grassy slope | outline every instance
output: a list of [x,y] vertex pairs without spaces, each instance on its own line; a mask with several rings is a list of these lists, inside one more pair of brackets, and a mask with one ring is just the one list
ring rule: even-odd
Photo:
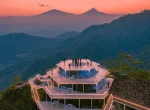
[[26,85],[20,88],[16,89],[15,86],[11,86],[6,89],[0,93],[0,110],[36,110],[36,105],[33,99],[32,100],[31,92],[29,84],[26,84]]

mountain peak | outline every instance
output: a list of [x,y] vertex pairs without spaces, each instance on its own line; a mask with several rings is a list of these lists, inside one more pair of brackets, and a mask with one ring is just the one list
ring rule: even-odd
[[92,8],[88,11],[94,11],[99,12],[96,8]]
[[73,14],[65,12],[60,10],[55,9],[51,9],[53,10],[50,10],[39,15],[47,15],[45,16],[54,15],[73,15]]
[[107,15],[105,13],[101,12],[100,12],[95,8],[91,8],[91,9],[83,13],[82,15]]
[[63,12],[63,11],[55,9],[51,9],[53,10],[49,10],[48,12]]

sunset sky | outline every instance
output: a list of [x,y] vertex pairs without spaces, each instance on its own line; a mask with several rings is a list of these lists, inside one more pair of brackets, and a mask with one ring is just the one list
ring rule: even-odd
[[139,12],[145,9],[150,9],[150,0],[1,0],[0,5],[0,16],[22,16],[35,15],[52,9],[56,9],[72,13],[79,14],[84,12],[90,9],[91,8],[95,8],[100,11],[103,12],[108,13],[119,14],[123,14]]

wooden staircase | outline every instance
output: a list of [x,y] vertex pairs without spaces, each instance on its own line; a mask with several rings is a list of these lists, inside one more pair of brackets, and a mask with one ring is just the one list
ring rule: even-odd
[[34,99],[38,101],[39,99],[37,90],[34,88],[32,89],[33,97]]
[[110,95],[108,100],[106,104],[104,109],[102,110],[112,110],[113,97],[114,96]]

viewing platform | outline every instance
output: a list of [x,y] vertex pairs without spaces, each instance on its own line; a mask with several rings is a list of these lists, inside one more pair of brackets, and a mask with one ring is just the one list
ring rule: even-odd
[[[79,98],[84,99],[89,99],[87,98],[91,99],[91,97],[94,99],[101,99],[105,98],[108,94],[109,89],[110,89],[107,85],[106,83],[103,87],[103,88],[98,91],[94,93],[88,93],[75,91],[72,89],[68,91],[67,89],[64,89],[52,86],[45,85],[41,84],[42,85],[36,85],[34,82],[34,80],[35,78],[31,79],[30,78],[29,84],[38,89],[44,89],[48,95],[49,95],[53,98],[61,98],[59,99],[64,98],[68,99],[72,98],[79,99]],[[108,80],[111,82],[114,80],[111,78]]]
[[61,63],[55,64],[59,67],[60,67],[66,71],[71,71],[72,69],[72,71],[76,70],[77,71],[81,71],[85,70],[89,71],[94,68],[99,66],[101,65],[88,59],[81,59],[81,63],[79,60],[76,64],[74,60],[68,60],[59,62]]
[[[47,71],[45,75],[42,75],[38,74],[28,79],[30,84],[33,97],[40,109],[41,110],[46,110],[53,109],[51,110],[71,109],[91,109],[93,110],[100,109],[103,107],[108,96],[108,92],[113,81],[113,78],[109,78],[106,76],[110,74],[109,73],[107,69],[102,67],[101,66],[100,64],[95,62],[88,59],[83,59],[75,58],[77,59],[72,59],[61,61],[60,63],[56,64],[56,67]],[[42,95],[41,97],[41,93],[44,94],[44,101]]]

